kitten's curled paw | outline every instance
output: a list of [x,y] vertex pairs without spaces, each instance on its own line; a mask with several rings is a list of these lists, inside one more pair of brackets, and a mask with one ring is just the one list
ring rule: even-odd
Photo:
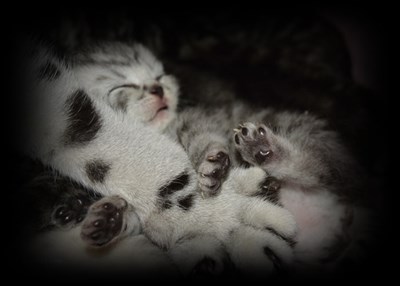
[[93,204],[89,209],[88,213],[83,223],[81,231],[81,237],[89,246],[100,247],[108,244],[118,238],[123,231],[124,223],[124,212],[127,210],[128,206],[127,202],[123,199],[117,196],[109,196],[111,197],[106,197]]
[[230,159],[226,151],[217,148],[207,153],[203,162],[199,165],[198,172],[198,177],[199,185],[203,195],[207,197],[215,195],[218,191],[223,181],[226,177],[228,173],[230,165]]
[[258,166],[262,165],[267,164],[272,161],[277,159],[279,155],[278,145],[275,139],[275,135],[273,134],[272,130],[263,124],[256,124],[247,122],[234,129],[234,140],[236,148],[241,155],[244,160],[250,164]]

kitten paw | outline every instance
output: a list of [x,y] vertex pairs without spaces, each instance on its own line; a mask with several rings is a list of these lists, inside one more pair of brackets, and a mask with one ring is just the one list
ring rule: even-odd
[[55,207],[55,209],[52,215],[52,220],[55,225],[59,227],[66,227],[75,225],[83,221],[85,217],[89,207],[91,203],[86,197],[82,196],[71,196],[62,204]]
[[208,152],[204,160],[200,165],[198,169],[198,177],[199,185],[203,195],[207,197],[215,195],[219,189],[223,181],[226,177],[228,173],[230,165],[230,160],[228,154],[224,151],[219,150],[221,149],[215,149],[214,151]]
[[281,180],[278,179],[272,176],[268,176],[262,183],[260,187],[260,190],[257,195],[261,197],[274,203],[280,204],[279,203],[279,192],[281,185]]
[[270,162],[276,158],[278,151],[276,147],[275,136],[271,130],[263,124],[245,123],[235,129],[234,140],[236,148],[241,155],[244,160],[249,163],[257,166],[266,164]]
[[90,207],[87,216],[83,223],[81,231],[81,237],[88,245],[98,247],[104,246],[119,237],[123,230],[124,218],[123,214],[128,206],[127,202],[123,199],[117,196],[112,196],[110,197],[106,197],[95,203]]

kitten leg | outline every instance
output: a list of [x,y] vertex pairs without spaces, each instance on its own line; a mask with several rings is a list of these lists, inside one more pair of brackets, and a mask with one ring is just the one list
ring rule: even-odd
[[272,164],[277,161],[281,161],[283,158],[284,146],[277,136],[273,134],[272,130],[267,127],[263,124],[257,124],[246,122],[235,129],[234,140],[237,151],[239,152],[243,160],[255,166],[263,166],[267,164]]
[[265,199],[264,183],[269,177],[263,170],[258,167],[252,167],[247,169],[233,169],[228,180],[224,183],[224,189],[231,189],[240,194],[244,195],[245,197],[239,211],[240,218],[245,224],[261,229],[267,229],[278,234],[283,238],[290,240],[295,236],[297,229],[296,223],[292,214],[286,209],[274,202],[277,199]]
[[117,196],[109,196],[111,197],[106,197],[93,204],[89,209],[88,213],[82,225],[81,232],[81,237],[88,245],[96,247],[101,247],[109,244],[125,236],[139,233],[141,228],[139,218],[133,210],[133,207],[129,205],[125,200]]

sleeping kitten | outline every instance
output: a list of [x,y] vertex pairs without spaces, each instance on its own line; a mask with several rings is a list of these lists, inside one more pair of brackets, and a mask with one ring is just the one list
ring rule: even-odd
[[[151,69],[152,57],[138,48],[133,50],[129,65],[140,66],[144,69],[141,80],[146,84],[139,86],[140,82],[118,82],[115,86],[112,80],[101,78],[99,73],[92,81],[83,78],[87,72],[82,62],[64,63],[54,58],[40,57],[37,67],[30,75],[38,75],[30,92],[34,96],[27,98],[29,110],[25,127],[24,150],[29,157],[35,158],[88,189],[92,189],[106,197],[91,206],[84,221],[66,232],[56,231],[50,233],[50,237],[57,238],[59,233],[73,234],[80,233],[86,242],[92,245],[113,245],[125,230],[126,214],[131,213],[140,218],[140,228],[151,243],[166,251],[182,273],[187,273],[212,261],[212,271],[220,271],[227,251],[235,264],[243,271],[256,271],[263,275],[283,264],[291,264],[292,252],[289,242],[295,231],[295,224],[290,213],[281,207],[248,195],[253,192],[259,192],[267,175],[259,168],[232,170],[230,179],[223,185],[224,193],[205,201],[198,196],[196,175],[183,148],[158,131],[164,124],[159,124],[158,115],[163,122],[165,107],[171,103],[168,99],[164,102],[164,91],[170,88],[166,83],[161,92],[159,87],[153,89],[154,85],[162,85],[162,71],[154,62],[155,70]],[[135,78],[124,75],[129,69],[117,58],[110,62],[103,62],[103,57],[99,55],[100,67],[109,66],[118,80]],[[137,116],[132,110],[140,110],[140,103],[147,103],[152,116],[138,112]],[[96,80],[104,83],[105,90],[97,89]],[[246,251],[235,246],[247,243]],[[123,73],[119,74],[114,65],[122,67]],[[130,212],[130,206],[134,207],[134,212]],[[99,66],[94,65],[95,72]]]

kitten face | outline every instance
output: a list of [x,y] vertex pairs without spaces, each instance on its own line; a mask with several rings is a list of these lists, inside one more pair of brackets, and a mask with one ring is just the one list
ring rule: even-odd
[[175,117],[179,91],[178,85],[176,79],[172,76],[165,74],[162,64],[157,60],[151,52],[141,45],[112,44],[100,47],[86,54],[78,56],[78,60],[75,69],[82,86],[90,92],[97,95],[100,99],[105,101],[114,109],[132,116],[161,130],[165,128],[171,120]]

